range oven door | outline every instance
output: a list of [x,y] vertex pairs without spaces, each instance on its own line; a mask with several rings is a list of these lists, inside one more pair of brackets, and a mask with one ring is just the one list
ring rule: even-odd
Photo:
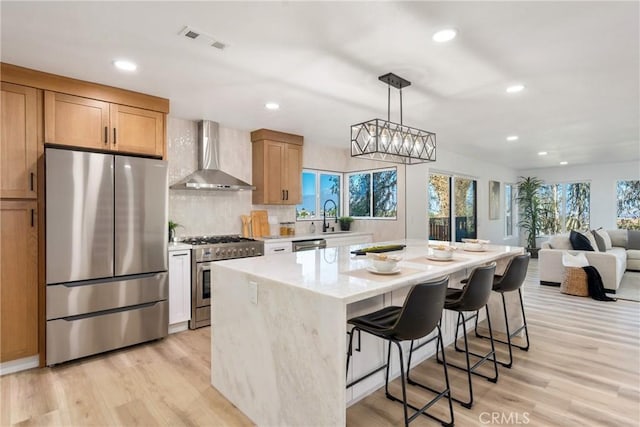
[[196,284],[195,301],[196,307],[204,307],[210,305],[211,287],[211,262],[206,262],[202,263],[197,263],[196,274]]

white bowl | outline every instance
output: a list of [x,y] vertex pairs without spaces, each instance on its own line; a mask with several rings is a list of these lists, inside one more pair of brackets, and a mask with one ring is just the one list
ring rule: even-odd
[[471,251],[476,250],[477,251],[485,249],[485,245],[489,243],[491,241],[486,240],[472,239],[462,239],[464,249],[473,250]]
[[479,243],[475,243],[465,242],[463,245],[464,249],[475,250],[482,250],[484,247],[484,245]]
[[430,245],[430,256],[434,258],[443,259],[452,259],[453,251],[457,249],[453,246],[441,245]]
[[396,257],[392,256],[388,256],[383,254],[367,253],[367,257],[372,260],[372,264],[375,269],[380,272],[389,272],[393,271],[396,267],[401,258]]

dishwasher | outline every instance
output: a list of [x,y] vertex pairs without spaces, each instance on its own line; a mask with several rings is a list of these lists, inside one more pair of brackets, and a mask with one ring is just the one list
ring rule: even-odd
[[326,248],[326,239],[312,239],[300,240],[292,241],[292,251],[294,252]]

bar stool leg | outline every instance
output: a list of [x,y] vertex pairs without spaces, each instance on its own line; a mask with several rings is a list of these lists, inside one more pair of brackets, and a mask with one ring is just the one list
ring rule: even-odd
[[[508,345],[509,354],[509,358],[508,362],[497,361],[499,362],[496,362],[507,368],[511,368],[513,361],[512,347],[516,347],[524,351],[528,351],[530,344],[526,319],[521,289],[518,287],[518,291],[523,324],[520,328],[512,332],[509,325],[506,304],[506,299],[504,293],[501,292],[507,339],[506,341],[494,338],[494,341],[500,343]],[[526,345],[523,346],[513,343],[511,339],[523,330],[524,328]],[[475,326],[474,328],[476,337],[487,339],[491,338],[490,337],[483,335],[478,332],[478,319],[476,316]]]
[[349,367],[350,359],[352,355],[352,346],[353,338],[355,331],[356,327],[352,327],[351,331],[349,334],[349,342],[347,351],[346,370],[346,378],[348,381],[348,371]]
[[521,288],[518,288],[518,291],[521,309],[522,313],[523,321],[523,325],[516,333],[520,331],[522,329],[524,329],[525,333],[526,341],[526,346],[520,346],[516,345],[516,348],[517,347],[524,351],[528,351],[530,346],[529,336],[528,333],[528,328],[525,313]]

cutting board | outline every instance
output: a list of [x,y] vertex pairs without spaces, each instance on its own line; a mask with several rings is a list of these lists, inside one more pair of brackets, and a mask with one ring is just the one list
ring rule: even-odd
[[255,210],[251,212],[251,220],[253,235],[254,238],[258,237],[269,236],[270,234],[270,229],[268,221],[268,214],[266,210]]

